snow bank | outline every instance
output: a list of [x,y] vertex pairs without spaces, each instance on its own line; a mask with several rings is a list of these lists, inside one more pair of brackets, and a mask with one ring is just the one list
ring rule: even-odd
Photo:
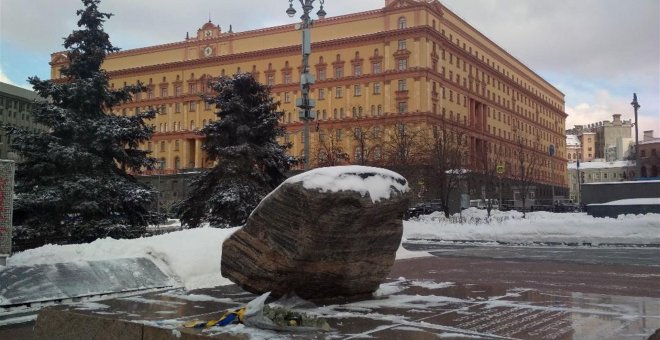
[[[408,239],[464,240],[497,241],[521,243],[555,242],[600,244],[605,243],[640,244],[660,244],[660,214],[621,216],[617,219],[607,218],[595,218],[582,213],[563,214],[546,212],[531,212],[524,220],[521,213],[493,211],[493,216],[487,220],[486,211],[471,208],[464,211],[461,216],[455,215],[448,219],[440,213],[424,216],[412,221],[404,221],[404,242]],[[129,240],[102,239],[88,244],[58,246],[49,245],[15,254],[8,259],[9,265],[15,266],[65,262],[103,260],[134,257],[149,257],[167,274],[179,281],[187,289],[206,288],[230,284],[220,273],[221,243],[238,228],[218,229],[206,227],[173,232],[165,235]],[[396,259],[430,256],[427,252],[409,251],[400,246]]]
[[452,216],[448,219],[438,212],[409,221],[404,222],[404,239],[414,238],[448,240],[466,240],[495,241],[521,243],[537,243],[552,242],[601,244],[605,243],[640,244],[660,244],[660,214],[632,215],[620,216],[616,219],[610,218],[595,218],[584,213],[565,213],[535,212],[527,213],[524,220],[521,213],[515,211],[507,212],[493,211],[491,218],[487,219],[485,210],[471,208],[463,211],[462,216],[456,215]]
[[608,205],[660,205],[660,197],[656,198],[642,198],[630,199],[618,200],[600,204],[590,204],[590,206],[595,205],[593,206]]
[[296,183],[301,182],[306,189],[317,189],[323,192],[354,191],[358,192],[363,196],[368,193],[371,199],[374,203],[382,199],[388,199],[394,189],[400,192],[407,192],[409,189],[407,182],[402,176],[395,172],[385,169],[373,167],[359,166],[338,166],[334,167],[317,168],[289,178],[283,183]]
[[142,257],[150,258],[165,273],[183,284],[186,289],[207,288],[232,283],[227,279],[223,278],[220,273],[220,263],[222,242],[238,228],[222,229],[205,227],[174,232],[167,234],[144,238],[126,240],[102,239],[87,244],[67,245],[48,245],[14,254],[8,260],[8,265],[15,266],[27,266],[37,264],[46,264],[66,262],[106,260],[123,258]]

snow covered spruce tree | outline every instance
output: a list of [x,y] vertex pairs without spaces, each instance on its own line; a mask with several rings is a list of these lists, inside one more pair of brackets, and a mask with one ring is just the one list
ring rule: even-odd
[[37,104],[34,113],[34,121],[48,128],[47,132],[35,132],[8,126],[4,127],[11,138],[11,146],[22,159],[17,165],[14,222],[20,235],[34,245],[52,242],[87,242],[101,237],[128,238],[141,236],[153,217],[147,209],[155,195],[152,190],[136,181],[126,170],[138,171],[145,167],[152,167],[155,161],[147,156],[146,152],[138,149],[139,143],[149,140],[154,130],[144,122],[154,117],[156,112],[147,112],[129,117],[112,114],[112,108],[131,99],[131,95],[146,90],[140,84],[116,90],[109,88],[108,74],[100,67],[107,54],[119,50],[110,43],[108,34],[103,31],[103,22],[112,15],[98,11],[99,0],[83,0],[84,9],[78,11],[80,29],[72,32],[64,41],[69,65],[61,70],[62,79],[41,81],[37,76],[29,79],[35,91],[45,100]]
[[219,119],[204,127],[201,131],[205,136],[203,147],[210,160],[217,161],[217,165],[202,175],[191,184],[190,194],[174,208],[182,223],[195,228],[205,221],[215,227],[224,227],[242,225],[261,199],[280,184],[285,178],[284,174],[289,168],[291,159],[285,153],[287,146],[279,145],[276,138],[283,135],[284,129],[277,124],[283,113],[276,111],[277,105],[271,97],[269,87],[260,84],[249,74],[238,74],[231,77],[222,77],[211,85],[217,95],[203,98],[207,103],[214,104],[219,109],[216,113]]

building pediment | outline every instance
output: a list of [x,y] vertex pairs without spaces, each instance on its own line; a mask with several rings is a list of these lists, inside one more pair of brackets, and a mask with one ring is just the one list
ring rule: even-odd
[[418,6],[422,5],[427,7],[440,16],[444,15],[443,14],[442,6],[439,1],[435,0],[386,0],[386,4],[384,8],[385,11]]
[[220,26],[214,24],[209,20],[208,22],[203,25],[200,29],[198,29],[196,38],[199,40],[210,39],[219,37],[222,33]]

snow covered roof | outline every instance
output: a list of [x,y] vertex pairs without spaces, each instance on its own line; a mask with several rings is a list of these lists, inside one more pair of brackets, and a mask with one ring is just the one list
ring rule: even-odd
[[578,136],[576,135],[566,135],[566,145],[569,146],[580,146],[580,142]]
[[371,199],[374,203],[382,199],[388,199],[394,189],[402,193],[409,191],[409,187],[406,179],[397,173],[389,170],[380,168],[363,166],[338,166],[334,167],[317,168],[289,178],[283,183],[295,183],[302,182],[304,187],[308,189],[317,189],[323,192],[354,191],[358,192],[363,196],[368,193]]
[[642,198],[628,199],[618,200],[600,204],[590,204],[590,206],[593,205],[608,205],[606,206],[614,205],[660,205],[660,197],[656,198]]
[[[593,162],[580,162],[580,170],[593,169],[604,169],[613,168],[634,167],[636,162],[630,161],[618,161],[610,162],[598,161]],[[577,163],[568,163],[568,169],[573,170],[577,169]]]
[[660,138],[651,138],[653,139],[649,139],[642,141],[640,141],[639,144],[649,144],[660,143]]

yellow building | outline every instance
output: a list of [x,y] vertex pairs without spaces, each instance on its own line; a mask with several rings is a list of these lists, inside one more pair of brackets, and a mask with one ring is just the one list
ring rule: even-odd
[[[480,149],[501,150],[505,157],[513,160],[521,141],[525,148],[544,159],[538,174],[538,182],[567,187],[564,94],[557,89],[436,0],[386,0],[382,9],[316,20],[312,32],[311,70],[316,77],[311,96],[315,99],[318,124],[314,121],[310,140],[314,143],[319,133],[331,131],[352,159],[356,144],[348,135],[356,127],[377,127],[386,130],[397,122],[418,126],[448,124],[453,129],[466,133],[471,157]],[[211,166],[201,150],[201,137],[194,131],[216,118],[212,107],[205,104],[200,97],[212,77],[250,71],[261,82],[272,86],[272,93],[280,103],[288,141],[293,142],[292,155],[303,155],[302,126],[295,103],[300,93],[299,81],[301,72],[300,35],[294,24],[241,32],[225,31],[209,21],[184,41],[123,51],[108,56],[103,66],[110,74],[112,86],[119,87],[141,81],[150,89],[131,103],[116,109],[118,114],[128,114],[150,107],[160,108],[160,113],[153,122],[157,132],[146,147],[162,162],[164,169],[173,170]],[[57,78],[66,58],[61,52],[52,55],[52,77]],[[551,160],[547,150],[550,143],[556,146],[557,152]]]

